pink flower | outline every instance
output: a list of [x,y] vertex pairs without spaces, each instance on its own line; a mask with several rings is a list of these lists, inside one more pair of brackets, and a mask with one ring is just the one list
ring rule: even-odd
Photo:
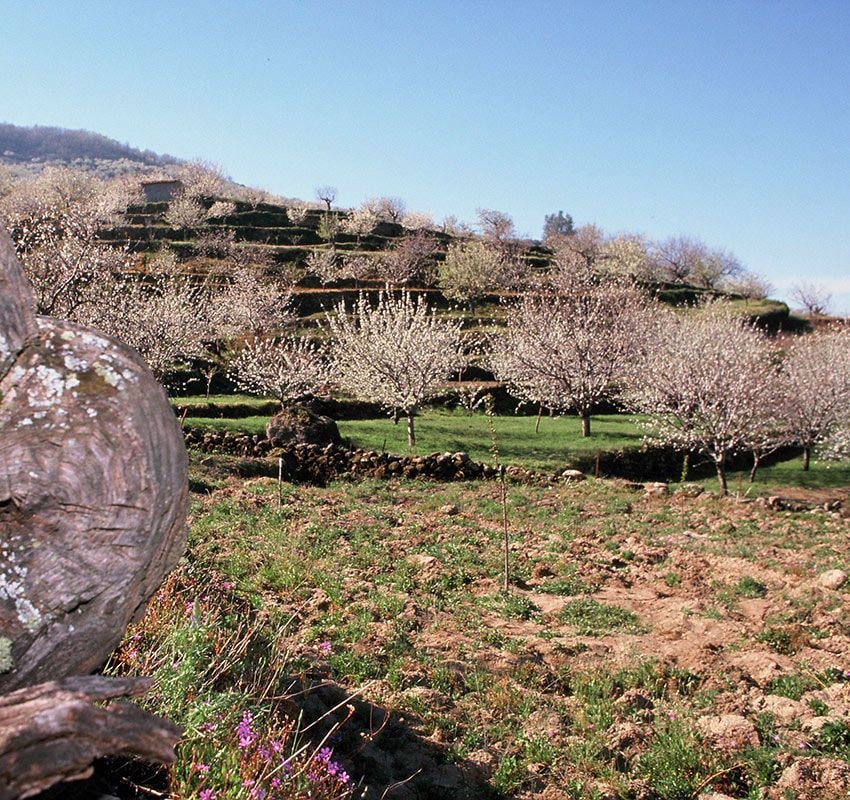
[[329,656],[332,652],[333,649],[330,641],[322,641],[318,646],[319,652],[324,656]]
[[217,792],[210,788],[202,790],[199,794],[199,800],[214,800],[217,796]]

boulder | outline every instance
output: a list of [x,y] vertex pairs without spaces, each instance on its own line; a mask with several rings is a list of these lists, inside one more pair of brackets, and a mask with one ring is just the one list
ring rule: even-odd
[[135,351],[99,333],[67,322],[34,316],[30,291],[9,241],[0,234],[0,442],[0,653],[0,693],[93,670],[105,662],[131,621],[140,617],[146,603],[184,551],[187,498],[186,456],[181,430],[164,392]]
[[318,445],[337,444],[341,443],[341,438],[335,421],[328,417],[317,414],[301,406],[291,406],[283,409],[267,422],[266,433],[267,437],[272,447],[283,447],[293,444],[311,444]]

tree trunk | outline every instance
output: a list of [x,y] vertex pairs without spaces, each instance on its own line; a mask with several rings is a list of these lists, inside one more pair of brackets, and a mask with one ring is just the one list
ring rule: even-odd
[[690,465],[690,453],[686,452],[684,455],[681,474],[680,480],[684,483],[688,480]]
[[591,434],[591,418],[589,413],[584,412],[580,416],[581,422],[582,437],[589,437]]
[[5,657],[0,668],[0,693],[99,668],[119,642],[128,624],[142,614],[145,604],[184,551],[187,496],[186,455],[180,427],[165,394],[135,352],[91,330],[32,314],[30,293],[8,238],[0,231],[0,538],[3,546],[0,563],[0,646]]
[[535,434],[539,433],[539,428],[541,420],[543,410],[543,406],[541,404],[539,407],[538,413],[536,417],[535,428]]
[[811,450],[810,446],[805,446],[803,450],[803,471],[809,471],[810,465],[810,456]]
[[84,676],[36,685],[0,696],[0,800],[12,800],[33,795],[59,783],[90,777],[94,760],[107,756],[127,756],[155,763],[171,763],[175,760],[174,749],[182,733],[178,727],[125,701],[103,703],[116,698],[144,694],[153,683],[150,678],[111,678],[100,676]]
[[728,493],[728,488],[725,467],[726,456],[725,452],[715,457],[715,462],[717,475],[720,488],[720,492],[721,496],[726,496]]
[[757,471],[760,464],[760,459],[761,457],[759,453],[755,452],[753,454],[753,465],[750,471],[749,476],[749,483],[754,483]]
[[413,409],[408,411],[407,416],[407,428],[408,446],[411,448],[415,446],[415,431],[414,422],[415,410]]

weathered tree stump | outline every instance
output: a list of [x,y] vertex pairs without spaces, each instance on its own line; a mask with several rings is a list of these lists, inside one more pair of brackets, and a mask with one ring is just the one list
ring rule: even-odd
[[84,676],[41,684],[0,696],[0,800],[29,797],[62,781],[86,778],[91,774],[93,761],[105,755],[127,755],[158,763],[171,763],[174,759],[174,747],[180,736],[180,730],[168,721],[143,711],[131,703],[119,701],[103,705],[103,701],[119,697],[142,694],[149,688],[150,678],[107,678],[99,676]]
[[33,314],[30,291],[7,236],[0,230],[0,693],[93,670],[105,661],[183,551],[187,495],[185,450],[179,427],[165,395],[137,354],[97,332]]

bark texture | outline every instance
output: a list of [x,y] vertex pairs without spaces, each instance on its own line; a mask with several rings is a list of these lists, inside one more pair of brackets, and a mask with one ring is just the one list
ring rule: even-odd
[[134,351],[95,332],[66,322],[33,316],[31,295],[8,238],[0,230],[0,693],[93,670],[103,663],[184,550],[187,493],[185,449],[179,427],[164,392]]
[[124,755],[158,763],[171,763],[174,759],[174,747],[180,736],[180,730],[170,722],[143,711],[131,703],[123,701],[105,702],[115,698],[141,694],[149,688],[151,681],[145,678],[108,678],[100,676],[84,676],[41,684],[0,696],[0,800],[12,800],[31,796],[60,782],[89,777],[94,760],[106,755]]

